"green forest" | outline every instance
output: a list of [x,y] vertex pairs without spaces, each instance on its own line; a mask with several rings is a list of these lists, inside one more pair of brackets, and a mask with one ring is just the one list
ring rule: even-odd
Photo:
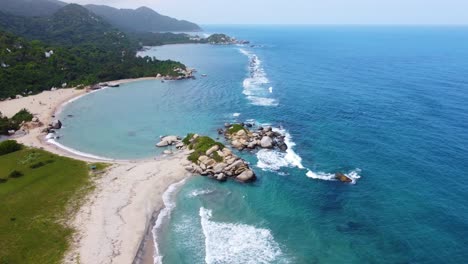
[[[131,36],[116,29],[101,18],[79,5],[70,4],[60,9],[50,17],[22,17],[4,13],[0,13],[0,99],[22,95],[33,94],[56,87],[73,87],[81,84],[85,85],[112,80],[153,76],[159,73],[163,75],[178,75],[173,69],[178,67],[185,69],[184,65],[178,62],[170,61],[160,61],[154,58],[146,57],[136,57],[136,53],[145,43],[136,35]],[[164,44],[166,36],[169,42],[174,42],[173,35],[155,34],[151,40],[147,35],[143,40]]]

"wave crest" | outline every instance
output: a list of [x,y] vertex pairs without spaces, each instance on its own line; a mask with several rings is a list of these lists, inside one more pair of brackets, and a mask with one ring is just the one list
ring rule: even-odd
[[243,80],[243,85],[244,89],[243,92],[247,97],[247,98],[253,105],[266,106],[277,106],[278,102],[276,99],[269,97],[273,92],[273,87],[267,85],[270,83],[270,82],[260,60],[257,55],[242,48],[238,48],[240,52],[249,58],[249,77]]
[[238,224],[215,222],[211,220],[212,216],[212,211],[201,207],[199,212],[203,233],[205,237],[205,262],[209,264],[220,263],[267,263],[276,262],[283,254],[278,244],[275,240],[270,230],[256,227],[244,224]]

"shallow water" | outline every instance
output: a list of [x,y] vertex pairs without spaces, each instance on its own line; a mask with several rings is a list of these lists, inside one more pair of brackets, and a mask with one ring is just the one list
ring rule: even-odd
[[[215,136],[216,128],[227,122],[253,119],[258,123],[268,123],[287,132],[294,147],[288,155],[272,152],[240,154],[251,162],[260,180],[247,186],[233,182],[220,183],[201,177],[189,179],[175,197],[176,206],[169,221],[162,225],[158,233],[160,249],[165,263],[463,263],[468,257],[465,247],[468,242],[468,194],[465,183],[468,166],[468,77],[465,73],[468,69],[468,27],[331,27],[207,27],[210,32],[226,32],[239,38],[251,40],[256,47],[242,46],[175,45],[155,48],[147,54],[179,60],[209,76],[187,81],[161,83],[156,81],[138,82],[99,92],[72,103],[61,115],[72,113],[73,117],[65,120],[62,142],[79,150],[108,157],[126,158],[145,157],[158,153],[154,147],[159,135],[196,132]],[[356,178],[355,185],[326,180],[329,174],[339,171],[348,173]]]

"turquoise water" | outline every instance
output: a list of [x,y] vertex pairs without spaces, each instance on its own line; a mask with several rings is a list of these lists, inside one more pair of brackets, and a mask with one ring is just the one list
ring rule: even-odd
[[[257,122],[284,128],[290,137],[289,145],[297,144],[288,155],[273,152],[241,153],[243,157],[251,162],[259,179],[254,184],[244,185],[233,182],[219,183],[203,177],[193,177],[176,193],[171,218],[157,232],[160,251],[165,263],[464,263],[468,257],[468,215],[466,177],[468,166],[468,59],[468,28],[460,27],[266,27],[207,27],[210,32],[225,32],[239,38],[251,40],[255,47],[190,45],[159,47],[147,52],[162,58],[178,59],[208,75],[191,81],[161,83],[154,81],[135,83],[98,92],[70,104],[62,115],[73,113],[73,117],[66,121],[61,142],[82,151],[109,157],[142,157],[157,154],[154,145],[159,135],[176,133],[181,135],[193,131],[215,135],[215,129],[228,121],[253,119]],[[355,184],[344,184],[329,180],[329,174],[339,170],[357,178]]]

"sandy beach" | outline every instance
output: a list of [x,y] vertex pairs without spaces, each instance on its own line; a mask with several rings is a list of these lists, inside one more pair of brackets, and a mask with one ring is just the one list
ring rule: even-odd
[[[77,214],[69,222],[76,230],[71,249],[65,258],[65,263],[133,263],[148,230],[152,225],[151,220],[156,212],[160,211],[164,206],[162,196],[169,186],[190,176],[184,169],[184,165],[188,163],[186,151],[181,151],[169,156],[165,156],[152,159],[131,161],[119,160],[102,160],[97,157],[83,156],[45,141],[44,134],[40,132],[45,126],[29,130],[27,134],[15,140],[27,146],[41,148],[56,154],[90,162],[102,161],[112,164],[105,174],[95,180],[96,189],[88,198]],[[70,88],[53,91],[46,91],[36,95],[0,102],[0,111],[4,115],[10,117],[25,107],[46,126],[53,121],[53,116],[68,102],[86,94],[86,90],[78,90]],[[150,80],[156,78],[142,78],[140,79],[131,79],[108,82],[121,84],[139,80]]]

